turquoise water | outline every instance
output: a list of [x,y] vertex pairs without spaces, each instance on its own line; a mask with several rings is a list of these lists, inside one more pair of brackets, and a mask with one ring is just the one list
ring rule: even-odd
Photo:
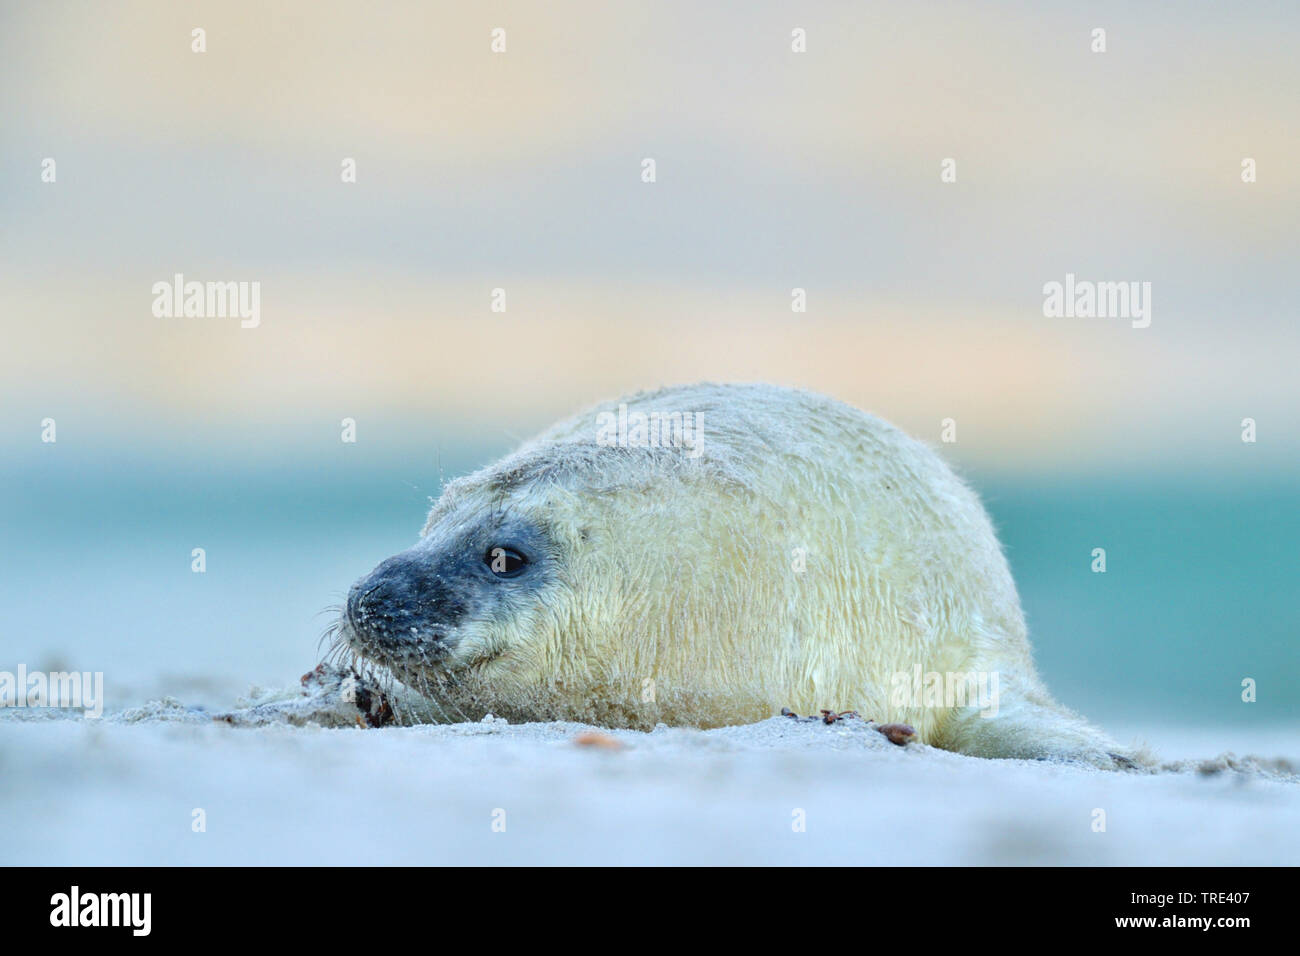
[[[441,472],[449,478],[500,455],[511,442],[452,443],[435,455],[394,440],[360,454],[354,445],[318,450],[261,448],[256,458],[229,448],[186,447],[147,459],[105,448],[78,447],[61,439],[59,445],[16,456],[0,480],[0,499],[18,505],[3,512],[0,590],[5,612],[0,639],[0,669],[67,667],[104,672],[110,707],[166,690],[183,699],[221,705],[252,683],[283,685],[312,667],[327,605],[340,602],[350,582],[384,557],[413,543]],[[1063,701],[1095,718],[1196,724],[1300,722],[1300,616],[1294,577],[1300,564],[1300,494],[1295,483],[1258,478],[1215,481],[1185,476],[1135,480],[983,476],[966,472],[983,495],[1008,550],[1044,678]],[[207,549],[207,573],[191,573],[191,548]],[[1241,703],[1241,680],[1257,681],[1258,702]],[[1107,573],[1090,570],[1095,546],[1107,549]]]
[[[1294,482],[1163,478],[1127,482],[1116,480],[1034,482],[998,480],[981,486],[1018,582],[1040,668],[1052,688],[1067,702],[1089,714],[1197,723],[1295,721],[1300,717],[1300,604],[1295,580],[1300,563],[1300,492]],[[1256,680],[1257,702],[1241,702],[1242,679]],[[1092,549],[1106,549],[1106,573],[1092,572]]]

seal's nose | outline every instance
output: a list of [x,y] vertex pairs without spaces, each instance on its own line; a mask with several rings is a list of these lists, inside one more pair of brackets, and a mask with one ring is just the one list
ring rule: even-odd
[[439,563],[423,550],[412,549],[387,559],[351,588],[346,603],[346,615],[354,634],[366,644],[388,648],[417,644],[434,634],[441,640],[467,613],[465,597],[466,580],[449,576],[445,562]]
[[415,590],[418,569],[408,556],[399,555],[383,561],[371,573],[354,584],[349,593],[347,603],[347,614],[353,626],[379,636],[392,627]]
[[391,606],[390,598],[392,590],[391,586],[383,581],[374,582],[372,574],[354,584],[349,593],[347,601],[347,614],[353,626],[364,626],[374,618],[381,617],[391,621],[391,612],[385,614],[385,609]]

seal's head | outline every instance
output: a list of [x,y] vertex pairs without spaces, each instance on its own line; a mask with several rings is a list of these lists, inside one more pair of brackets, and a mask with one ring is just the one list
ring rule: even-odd
[[536,500],[498,483],[496,491],[464,482],[450,486],[431,514],[418,544],[384,561],[351,587],[344,611],[344,631],[351,649],[363,659],[385,667],[407,684],[422,689],[459,674],[479,673],[518,649],[518,636],[529,629],[520,622],[535,621],[558,601],[557,581],[566,548],[565,536],[555,520]]
[[[494,465],[448,484],[433,507],[418,544],[384,561],[351,588],[338,628],[342,643],[357,664],[385,670],[450,716],[472,718],[489,712],[514,719],[597,719],[614,724],[652,725],[659,715],[645,704],[645,676],[678,669],[655,650],[670,642],[681,648],[709,628],[728,603],[718,599],[726,581],[686,573],[715,559],[719,541],[737,540],[720,497],[729,491],[729,478],[718,462],[675,449],[605,447],[596,444],[594,428],[578,428],[574,434],[540,439]],[[688,655],[681,656],[682,671],[697,670]]]
[[372,660],[402,672],[417,667],[459,668],[491,660],[507,650],[491,627],[491,621],[523,612],[554,570],[551,536],[535,522],[513,515],[468,513],[434,525],[419,544],[382,562],[352,587],[345,607],[353,648]]

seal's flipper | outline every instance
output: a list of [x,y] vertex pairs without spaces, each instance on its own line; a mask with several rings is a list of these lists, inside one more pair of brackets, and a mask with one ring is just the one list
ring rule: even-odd
[[1080,717],[1052,702],[1038,702],[1025,696],[1004,694],[995,713],[969,707],[955,710],[944,724],[936,743],[939,747],[974,756],[997,758],[1048,760],[1085,764],[1106,770],[1139,769],[1151,763],[1146,753],[1122,746]]

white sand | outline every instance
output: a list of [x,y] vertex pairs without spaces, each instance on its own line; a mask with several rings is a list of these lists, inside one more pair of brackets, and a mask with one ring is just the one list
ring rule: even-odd
[[[754,725],[707,731],[662,728],[653,733],[610,732],[624,747],[612,750],[575,744],[579,725],[483,723],[360,730],[287,725],[231,726],[165,706],[135,715],[138,720],[0,719],[0,860],[15,864],[642,864],[1300,864],[1300,780],[1291,774],[1232,768],[1216,773],[1106,773],[1071,766],[968,758],[917,745],[896,747],[863,721],[827,725],[774,718]],[[1210,755],[1209,736],[1182,731],[1163,756]],[[1253,751],[1296,758],[1294,734],[1250,738]],[[206,811],[206,832],[191,831],[193,809]],[[1106,832],[1093,832],[1094,810],[1106,811]],[[497,809],[504,810],[505,832],[491,828]],[[803,833],[791,827],[800,810],[807,824]]]

